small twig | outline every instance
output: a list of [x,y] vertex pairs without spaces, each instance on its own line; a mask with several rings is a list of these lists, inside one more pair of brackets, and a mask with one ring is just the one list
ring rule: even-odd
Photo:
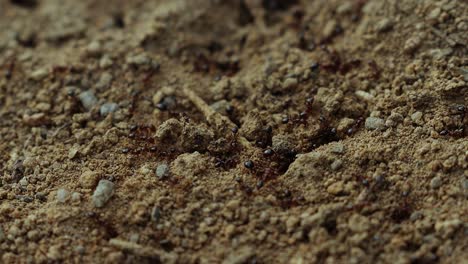
[[109,242],[110,245],[118,248],[132,253],[139,256],[157,258],[164,263],[175,263],[176,260],[174,255],[169,254],[160,250],[150,247],[146,247],[135,243],[119,239],[110,239]]
[[[201,98],[194,92],[187,87],[184,87],[182,90],[185,96],[196,106],[198,110],[202,112],[206,119],[209,124],[214,126],[219,131],[226,132],[231,129],[237,126],[227,117],[222,115],[214,110]],[[242,146],[247,150],[252,150],[254,149],[248,140],[242,136],[239,136],[238,138]]]
[[[455,41],[449,37],[444,34],[444,33],[437,29],[433,27],[431,27],[431,31],[436,35],[441,38],[441,39],[446,41],[449,45],[453,47],[454,46],[457,44],[457,41]],[[462,42],[461,44],[463,44]]]
[[65,124],[57,128],[56,131],[55,130],[52,134],[52,137],[55,138],[62,129],[70,125],[69,123],[65,123]]

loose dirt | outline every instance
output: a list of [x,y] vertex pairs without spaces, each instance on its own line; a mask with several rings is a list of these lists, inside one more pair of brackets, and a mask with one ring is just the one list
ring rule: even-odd
[[468,257],[468,142],[467,138],[468,60],[468,3],[452,0],[401,1],[213,0],[106,1],[0,0],[0,253],[1,263],[466,263]]

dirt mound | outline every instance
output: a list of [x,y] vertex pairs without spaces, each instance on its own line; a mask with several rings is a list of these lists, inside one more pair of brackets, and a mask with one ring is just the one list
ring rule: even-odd
[[0,254],[2,263],[96,262],[111,263],[412,263],[461,263],[468,258],[468,197],[467,82],[468,4],[457,0],[354,1],[206,0],[112,1],[0,0],[0,99]]

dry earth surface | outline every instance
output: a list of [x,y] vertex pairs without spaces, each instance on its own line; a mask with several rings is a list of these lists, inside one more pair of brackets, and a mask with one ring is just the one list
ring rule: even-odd
[[468,263],[468,161],[467,118],[468,80],[468,3],[462,0],[342,0],[190,0],[128,1],[0,0],[0,263],[412,263]]

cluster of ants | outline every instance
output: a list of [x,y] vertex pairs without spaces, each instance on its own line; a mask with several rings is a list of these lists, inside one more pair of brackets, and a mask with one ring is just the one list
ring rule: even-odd
[[[247,160],[243,161],[243,166],[257,179],[256,188],[261,189],[267,182],[275,179],[286,171],[291,163],[294,161],[297,153],[293,150],[277,153],[270,147],[271,143],[272,127],[267,127],[267,137],[255,142],[256,146],[263,149],[263,154],[253,160]],[[207,151],[214,157],[214,166],[218,168],[227,169],[234,168],[241,161],[240,154],[244,146],[240,144],[238,132],[240,129],[236,126],[231,129],[231,133],[225,138],[217,141],[218,146],[212,148],[208,147]],[[160,152],[152,135],[156,132],[155,126],[147,125],[140,126],[132,125],[128,137],[138,142],[135,149],[124,148],[121,152],[137,154],[149,152],[156,152],[161,156],[166,158],[177,154],[177,150],[169,148],[165,148],[166,152]],[[340,139],[336,128],[332,127],[328,118],[321,114],[318,119],[320,124],[319,133],[314,137],[309,139],[310,147],[306,150],[310,151],[320,146]],[[290,118],[286,116],[282,121],[283,124],[288,124],[291,128],[299,126],[308,126],[308,122],[313,112],[314,97],[312,96],[305,99],[305,109],[296,116]],[[352,135],[363,122],[363,118],[359,118],[355,123],[347,132],[348,135]],[[288,204],[293,204],[297,199],[291,195],[284,195],[284,200]],[[239,186],[248,193],[252,192],[252,188],[238,180]],[[159,110],[164,111],[168,110],[162,102],[156,105]],[[234,111],[233,107],[229,106],[226,110],[228,114]],[[313,67],[317,68],[319,64],[314,64]]]

